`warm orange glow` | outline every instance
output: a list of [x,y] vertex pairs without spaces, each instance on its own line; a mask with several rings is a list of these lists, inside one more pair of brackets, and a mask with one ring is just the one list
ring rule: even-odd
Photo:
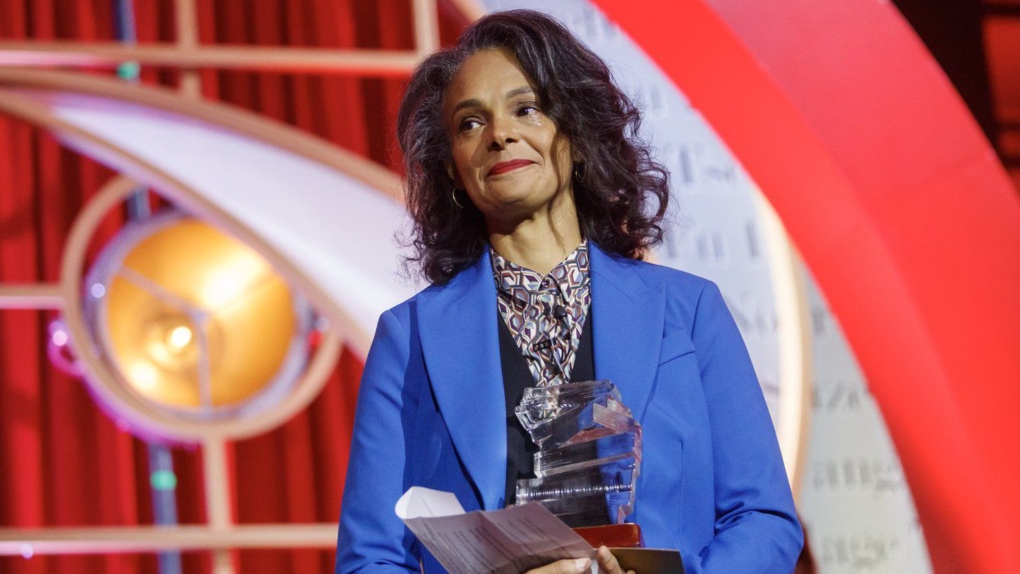
[[160,384],[160,375],[157,369],[147,362],[135,362],[129,369],[127,374],[136,388],[143,392],[147,390],[151,391],[158,388]]
[[254,397],[275,379],[286,358],[299,323],[288,285],[256,251],[202,222],[183,218],[161,228],[139,241],[125,256],[106,288],[100,321],[111,358],[133,390],[159,405],[207,412],[209,408],[236,406]]
[[193,339],[193,334],[190,328],[182,325],[173,329],[167,334],[166,343],[172,352],[179,352],[189,345]]

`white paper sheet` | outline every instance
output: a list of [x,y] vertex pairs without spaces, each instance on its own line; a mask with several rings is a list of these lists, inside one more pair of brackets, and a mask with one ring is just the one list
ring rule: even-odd
[[398,501],[395,510],[397,514],[422,543],[451,574],[519,574],[533,568],[566,558],[588,558],[592,560],[592,574],[597,574],[595,551],[587,542],[541,505],[535,503],[493,511],[477,511],[465,513],[453,494],[420,487],[412,487]]

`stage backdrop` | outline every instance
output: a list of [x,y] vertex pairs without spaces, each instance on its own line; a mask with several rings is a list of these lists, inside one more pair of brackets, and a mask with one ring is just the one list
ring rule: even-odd
[[[150,522],[144,446],[116,428],[96,409],[79,382],[54,371],[45,358],[44,343],[49,314],[6,310],[0,316],[0,523],[7,526],[129,524]],[[347,353],[320,399],[305,413],[273,433],[237,444],[232,450],[237,517],[240,522],[336,520],[359,364]],[[65,233],[79,206],[113,174],[60,148],[47,137],[19,123],[0,119],[0,281],[54,281]],[[227,101],[293,124],[382,163],[392,160],[390,129],[400,81],[363,81],[341,78],[308,78],[270,74],[204,73],[205,97]],[[224,0],[200,3],[203,42],[408,48],[411,35],[409,8],[405,0],[364,1],[352,0]],[[20,1],[0,0],[0,38],[110,40],[113,31],[109,0]],[[129,572],[153,569],[151,557],[4,559],[0,570],[19,572]],[[854,488],[881,466],[884,485],[899,469],[883,452],[876,465],[860,454],[834,457],[817,465],[813,482],[820,495],[853,477]],[[242,552],[243,572],[331,570],[331,552]],[[856,405],[864,390],[851,358],[833,344],[844,371],[817,401],[837,409]],[[202,513],[194,454],[177,450],[182,521],[197,521]],[[139,40],[168,40],[173,16],[170,3],[138,2]],[[872,529],[862,524],[857,541],[837,532],[830,547],[838,559],[847,547],[888,554],[893,545],[871,542]],[[816,295],[817,329],[829,336],[838,331]],[[713,177],[730,168],[739,182],[740,170],[726,160],[708,170]],[[144,74],[143,81],[175,84],[175,74]],[[447,40],[462,22],[449,12],[444,20]],[[903,488],[894,491],[908,521],[912,510]],[[204,557],[190,558],[188,571],[203,569]],[[850,568],[875,568],[866,561],[832,565]],[[883,447],[884,435],[879,431],[870,440]],[[877,490],[863,492],[864,496],[885,496]],[[710,237],[707,252],[716,249]]]
[[[55,369],[46,358],[47,327],[54,313],[7,309],[0,312],[0,525],[9,527],[152,524],[146,445],[115,426],[92,400],[82,382]],[[337,521],[354,405],[362,365],[351,353],[345,352],[320,397],[303,413],[273,432],[234,444],[230,450],[236,497],[232,505],[238,523]],[[41,131],[0,115],[0,282],[57,282],[61,252],[71,223],[82,204],[116,174],[62,147]],[[203,97],[235,104],[298,127],[384,165],[394,167],[396,155],[392,132],[402,81],[258,73],[203,71]],[[315,47],[411,49],[413,39],[410,3],[406,0],[219,0],[197,2],[201,43]],[[0,0],[0,40],[114,41],[115,35],[112,0]],[[72,574],[156,572],[156,557],[148,555],[0,558],[0,572]],[[250,551],[237,552],[241,573],[332,572],[333,551]],[[204,514],[199,454],[185,448],[174,448],[181,523],[203,522]],[[135,2],[138,42],[174,42],[173,2]],[[443,40],[450,43],[465,23],[453,9],[443,8],[440,21]],[[184,572],[207,572],[210,561],[206,553],[185,554]],[[176,86],[177,73],[142,70],[142,82]],[[119,224],[112,220],[104,233],[108,236]]]

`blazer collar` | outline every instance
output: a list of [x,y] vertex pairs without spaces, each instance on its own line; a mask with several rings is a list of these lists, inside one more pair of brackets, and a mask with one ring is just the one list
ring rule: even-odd
[[[443,286],[428,289],[419,296],[418,310],[422,349],[433,392],[459,456],[482,498],[481,505],[488,510],[499,508],[505,491],[506,469],[505,401],[498,338],[496,291],[487,248],[478,261]],[[640,263],[607,254],[590,242],[594,360],[596,377],[611,379],[620,390],[624,403],[642,420],[658,367],[665,312],[665,294],[662,284],[649,286],[643,279]]]
[[665,314],[665,288],[660,282],[650,285],[645,281],[648,274],[643,272],[646,264],[608,254],[593,244],[591,252],[592,309],[595,374],[598,379],[610,379],[620,391],[624,404],[630,408],[639,421],[644,419],[644,414],[658,369]]
[[498,340],[496,294],[487,248],[477,262],[457,275],[446,285],[429,289],[420,294],[418,308],[422,350],[434,394],[456,450],[482,498],[480,502],[485,510],[499,509],[505,491],[506,469],[506,451],[505,402]]

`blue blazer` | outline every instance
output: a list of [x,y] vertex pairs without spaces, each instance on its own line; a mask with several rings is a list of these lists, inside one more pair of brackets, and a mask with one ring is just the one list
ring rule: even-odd
[[[802,546],[802,536],[771,420],[745,346],[715,284],[674,269],[612,256],[591,245],[592,326],[595,374],[613,381],[643,427],[643,460],[636,495],[636,509],[627,519],[641,525],[647,546],[680,549],[687,573],[790,573]],[[506,452],[505,405],[497,329],[496,290],[487,253],[445,285],[429,287],[381,316],[362,377],[341,514],[336,571],[340,573],[445,572],[393,513],[396,500],[412,485],[454,492],[466,511],[504,507]]]

